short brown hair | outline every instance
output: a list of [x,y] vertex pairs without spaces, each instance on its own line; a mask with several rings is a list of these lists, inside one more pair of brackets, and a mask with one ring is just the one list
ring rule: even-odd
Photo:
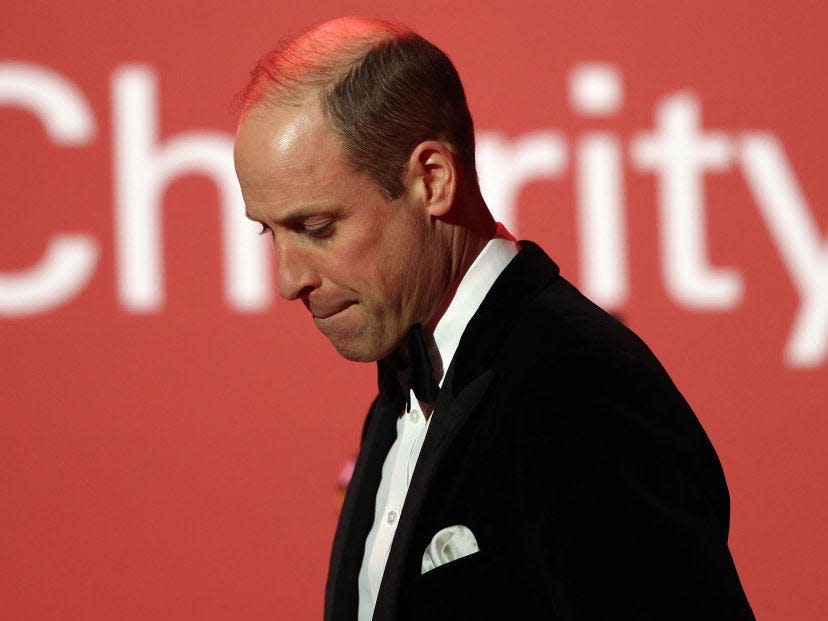
[[398,198],[404,191],[403,178],[411,152],[422,140],[437,139],[448,144],[459,157],[467,180],[476,185],[473,125],[460,78],[450,59],[438,48],[417,34],[401,26],[373,18],[343,18],[314,28],[288,44],[269,53],[259,61],[243,94],[244,112],[263,100],[279,105],[296,104],[315,90],[321,108],[341,140],[347,160],[355,170],[370,174],[388,200]]

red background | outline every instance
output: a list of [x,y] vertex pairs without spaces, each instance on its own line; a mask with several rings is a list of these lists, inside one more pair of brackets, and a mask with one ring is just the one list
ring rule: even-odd
[[[279,300],[263,312],[241,312],[230,307],[223,292],[217,193],[213,182],[198,174],[179,177],[163,196],[165,304],[153,313],[132,313],[118,299],[115,261],[112,75],[127,62],[149,66],[157,77],[160,140],[194,130],[235,131],[234,99],[256,59],[279,41],[323,20],[345,14],[375,14],[409,24],[448,52],[460,69],[478,129],[516,138],[533,130],[555,130],[565,138],[571,164],[557,178],[526,184],[517,199],[519,235],[539,241],[577,284],[582,280],[576,233],[573,147],[586,131],[608,131],[622,141],[630,279],[628,299],[617,311],[656,351],[698,414],[720,454],[733,498],[730,546],[756,616],[767,621],[821,621],[828,617],[827,467],[828,354],[806,367],[786,363],[785,347],[802,300],[739,165],[705,177],[709,261],[740,271],[744,292],[735,307],[719,311],[686,308],[664,289],[656,178],[630,164],[631,137],[653,128],[655,104],[668,94],[689,90],[701,102],[703,127],[735,138],[760,129],[780,140],[825,252],[828,223],[826,84],[824,76],[826,11],[821,3],[542,2],[488,7],[478,2],[318,2],[310,3],[244,2],[18,3],[4,7],[0,34],[0,61],[33,62],[75,83],[94,113],[97,133],[86,146],[53,145],[36,116],[19,107],[1,106],[0,273],[13,274],[38,262],[54,234],[85,233],[96,239],[100,253],[92,278],[76,297],[47,312],[0,319],[0,606],[3,618],[19,620],[319,619],[328,554],[336,519],[338,470],[355,452],[364,412],[374,392],[374,368],[341,361],[301,308]],[[574,66],[591,60],[612,63],[624,77],[624,104],[617,116],[594,120],[575,113],[568,101],[568,75]]]

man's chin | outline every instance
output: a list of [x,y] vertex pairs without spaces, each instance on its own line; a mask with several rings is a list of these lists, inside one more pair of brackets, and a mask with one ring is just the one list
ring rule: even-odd
[[343,358],[353,362],[366,362],[364,363],[374,362],[382,358],[383,356],[375,354],[362,348],[356,347],[352,344],[344,343],[336,343],[333,339],[329,339],[336,350]]
[[374,362],[390,355],[396,348],[404,336],[393,337],[393,330],[377,321],[366,321],[363,317],[356,315],[357,305],[352,305],[340,312],[325,318],[314,318],[315,325],[343,358],[355,362]]
[[398,344],[384,345],[377,343],[368,343],[364,340],[356,339],[342,339],[334,338],[326,335],[329,340],[338,353],[344,358],[350,361],[370,363],[380,360],[391,354]]

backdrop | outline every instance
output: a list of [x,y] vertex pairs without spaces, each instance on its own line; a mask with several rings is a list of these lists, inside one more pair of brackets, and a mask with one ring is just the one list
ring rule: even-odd
[[826,444],[828,437],[828,203],[824,7],[822,3],[693,2],[416,2],[202,2],[7,2],[0,30],[0,215],[0,608],[13,620],[318,619],[340,491],[375,384],[374,367],[344,362],[315,330],[303,307],[276,299],[267,244],[244,219],[230,160],[238,94],[258,56],[311,25],[342,14],[376,14],[412,25],[450,54],[464,79],[479,138],[478,166],[492,210],[520,237],[536,239],[587,294],[625,319],[656,351],[701,419],[723,461],[732,497],[731,549],[756,616],[767,621],[821,621],[828,618]]

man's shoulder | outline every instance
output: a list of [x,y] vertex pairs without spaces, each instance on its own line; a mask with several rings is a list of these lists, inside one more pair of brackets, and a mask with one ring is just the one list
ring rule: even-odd
[[543,347],[556,344],[559,351],[571,348],[576,351],[604,350],[612,348],[648,359],[652,354],[643,342],[615,315],[607,312],[591,301],[562,275],[559,268],[539,245],[523,239],[520,252],[502,273],[491,289],[479,311],[481,322],[470,330],[476,338],[494,338],[498,332],[506,339],[524,346]]
[[706,440],[690,407],[663,366],[644,341],[618,317],[605,311],[591,301],[564,277],[557,273],[524,301],[509,329],[504,333],[491,364],[495,374],[491,396],[506,407],[537,431],[562,425],[580,429],[591,429],[594,434],[622,434],[634,428],[648,428],[694,437],[694,442]]
[[606,311],[591,301],[561,274],[558,273],[524,302],[511,329],[503,340],[502,360],[531,356],[532,360],[563,372],[580,370],[584,364],[595,372],[605,366],[639,367],[657,375],[665,373],[663,368],[646,343],[629,327],[623,322],[623,317]]
[[[561,275],[558,267],[539,246],[530,241],[521,241],[521,250],[501,274],[466,328],[453,362],[456,384],[463,386],[485,369],[493,369],[499,377],[498,384],[504,388],[537,392],[558,384],[563,388],[585,387],[599,385],[623,391],[638,381],[648,384],[657,383],[674,388],[662,366],[644,342],[618,318],[598,307]],[[613,381],[621,373],[630,380],[622,385]]]

